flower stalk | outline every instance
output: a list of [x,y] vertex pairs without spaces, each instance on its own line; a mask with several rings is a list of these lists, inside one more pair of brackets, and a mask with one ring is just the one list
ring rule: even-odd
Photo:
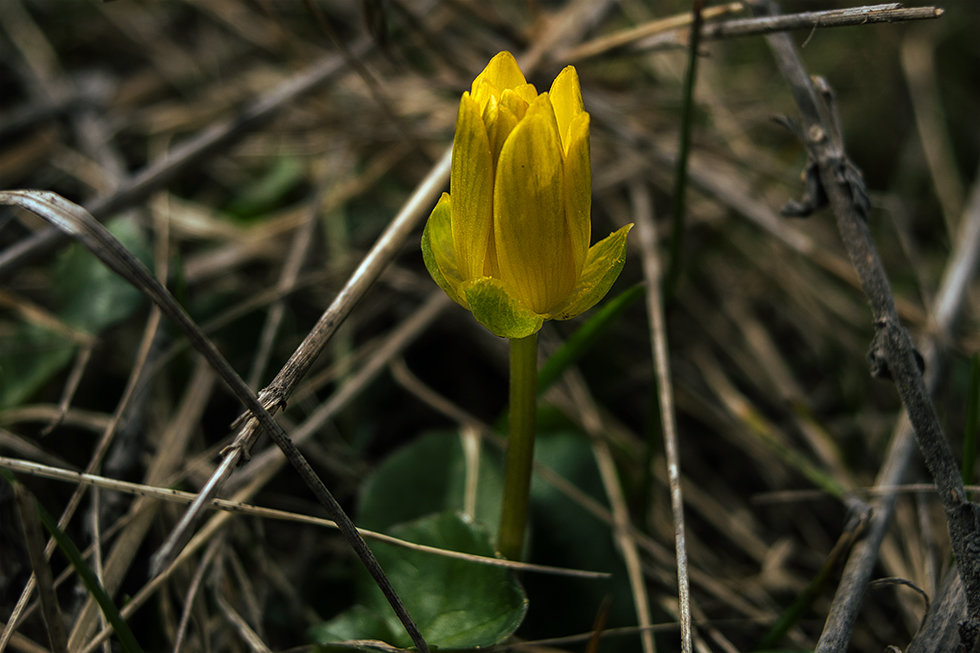
[[511,52],[499,52],[461,96],[453,145],[449,193],[444,193],[430,215],[421,238],[422,260],[436,284],[494,334],[510,339],[510,429],[499,540],[500,553],[511,560],[521,559],[528,508],[533,455],[537,386],[537,334],[546,320],[568,320],[590,309],[605,296],[623,269],[629,223],[591,246],[591,168],[589,134],[590,117],[584,106],[576,68],[567,65],[557,76],[548,91],[539,93],[525,78]]
[[509,434],[506,455],[506,467],[500,525],[498,537],[498,550],[506,559],[521,560],[527,519],[533,458],[537,393],[537,333],[528,336],[510,340]]

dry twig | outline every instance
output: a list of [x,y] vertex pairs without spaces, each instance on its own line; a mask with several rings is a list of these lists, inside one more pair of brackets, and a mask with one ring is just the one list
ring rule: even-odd
[[[952,545],[964,584],[967,606],[967,619],[961,623],[961,646],[969,652],[980,633],[980,536],[977,505],[967,499],[957,464],[940,425],[920,368],[921,360],[899,318],[890,286],[867,227],[868,203],[860,174],[846,156],[832,97],[826,84],[814,83],[807,74],[794,44],[785,34],[774,34],[767,37],[777,64],[790,87],[802,117],[800,131],[810,159],[807,174],[807,194],[802,203],[792,206],[793,211],[811,211],[826,202],[832,208],[843,243],[858,274],[872,310],[876,332],[869,354],[874,374],[894,379],[927,466],[935,481],[938,493],[946,512]],[[849,627],[835,633],[825,629],[818,651],[838,650],[845,641]],[[760,1],[752,3],[753,11],[760,14],[773,13],[772,6]]]
[[[900,3],[882,4],[780,15],[763,16],[714,22],[704,25],[701,38],[707,41],[746,36],[771,34],[802,29],[816,30],[824,28],[935,19],[943,15],[944,10],[935,6],[902,7]],[[677,31],[671,31],[636,43],[635,47],[640,50],[651,50],[667,48],[686,47],[684,35]]]
[[631,189],[635,210],[647,292],[646,303],[650,323],[649,334],[653,355],[660,416],[667,462],[667,470],[674,530],[681,637],[681,650],[685,653],[692,651],[692,629],[685,521],[677,427],[667,340],[661,268],[656,246],[656,234],[653,219],[653,205],[648,189],[635,182]]
[[[353,523],[282,427],[275,421],[259,398],[255,397],[228,362],[170,294],[132,254],[127,251],[114,237],[85,210],[53,193],[40,191],[0,191],[0,203],[26,209],[49,221],[63,231],[75,237],[114,271],[149,296],[160,309],[174,321],[234,394],[248,409],[253,417],[252,439],[244,445],[236,439],[232,446],[232,455],[226,456],[224,463],[228,470],[249,451],[260,424],[282,451],[304,482],[338,525],[345,539],[365,565],[420,651],[429,651],[426,643],[370,549],[364,542]],[[335,328],[338,320],[321,320],[321,331]],[[220,483],[210,483],[211,493],[207,494],[209,500],[220,487]],[[368,265],[370,257],[362,265],[362,269],[381,271],[375,265]],[[266,405],[281,406],[286,399],[281,397]],[[178,532],[168,541],[179,542],[184,533]],[[311,363],[314,356],[306,361],[306,370]],[[365,291],[372,278],[363,285]],[[422,191],[424,199],[431,199]],[[188,525],[194,521],[185,519]]]

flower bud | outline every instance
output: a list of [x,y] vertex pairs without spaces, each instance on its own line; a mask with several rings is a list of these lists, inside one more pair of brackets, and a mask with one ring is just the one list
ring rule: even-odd
[[599,302],[619,275],[625,260],[626,236],[632,225],[627,225],[591,247],[591,179],[589,141],[589,114],[584,111],[577,71],[570,65],[560,72],[548,92],[539,93],[527,82],[510,52],[500,52],[488,64],[461,98],[454,138],[449,193],[444,193],[428,219],[422,239],[423,258],[430,274],[452,299],[471,311],[478,320],[499,337],[520,338],[538,332],[544,320],[573,318]]

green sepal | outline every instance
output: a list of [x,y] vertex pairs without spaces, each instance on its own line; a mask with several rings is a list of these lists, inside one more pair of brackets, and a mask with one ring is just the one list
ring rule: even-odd
[[501,281],[490,277],[484,277],[473,281],[464,290],[464,295],[471,311],[477,320],[497,336],[509,338],[523,338],[539,331],[545,318],[525,307],[508,292]]
[[458,291],[461,282],[461,278],[456,261],[451,229],[451,201],[448,193],[444,193],[432,211],[424,227],[421,242],[421,247],[424,263],[431,277],[447,294],[451,299],[467,308],[467,304]]
[[547,317],[553,319],[570,319],[590,309],[606,295],[620,274],[625,262],[627,235],[634,224],[631,223],[612,233],[589,249],[581,276],[568,301],[558,310]]

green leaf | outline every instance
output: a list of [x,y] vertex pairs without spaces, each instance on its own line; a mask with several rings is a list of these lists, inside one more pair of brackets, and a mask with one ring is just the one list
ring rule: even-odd
[[[71,246],[57,266],[52,281],[60,305],[59,316],[72,327],[92,333],[97,333],[129,316],[143,301],[142,293],[127,281],[111,270],[82,245],[75,244]],[[149,247],[137,224],[131,220],[118,220],[106,225],[109,230],[123,246],[143,262],[148,264],[151,259]]]
[[544,320],[542,316],[530,310],[518,302],[506,289],[501,281],[485,276],[472,282],[465,289],[464,294],[471,311],[477,320],[497,336],[509,338],[524,338],[540,330]]
[[376,612],[362,605],[356,605],[331,620],[314,626],[311,630],[311,637],[314,641],[324,644],[338,642],[344,642],[365,639],[365,633],[371,633],[371,638],[383,641],[393,641],[396,637],[395,633],[391,631],[386,621]]
[[[527,608],[527,599],[520,585],[509,570],[379,543],[372,546],[376,555],[429,645],[440,648],[470,648],[492,646],[509,637],[521,623]],[[349,639],[369,639],[386,640],[395,646],[408,647],[411,642],[375,585],[365,580],[361,585],[362,607],[355,608],[312,630],[316,643],[329,644],[338,635]],[[494,551],[487,531],[456,513],[444,512],[391,528],[390,534],[417,543],[492,557]]]
[[257,218],[283,204],[287,199],[307,178],[307,166],[301,158],[285,156],[275,160],[272,166],[247,184],[242,184],[240,192],[223,208],[229,215],[241,218]]
[[[409,541],[493,557],[495,536],[483,523],[497,527],[502,486],[501,460],[495,451],[480,450],[477,465],[468,465],[460,433],[448,431],[426,434],[387,457],[365,481],[359,498],[358,525],[369,529],[383,531]],[[430,645],[457,648],[484,646],[502,641],[516,629],[522,619],[527,605],[523,591],[509,570],[412,551],[378,542],[371,547]],[[321,644],[370,639],[407,647],[411,643],[372,581],[364,574],[358,576],[358,604],[312,630],[313,639]],[[475,514],[478,524],[460,516],[468,480],[476,474]]]
[[[68,248],[55,267],[50,281],[54,297],[54,313],[69,326],[87,333],[96,334],[129,316],[144,301],[140,292],[105,266],[83,246],[75,244]],[[26,401],[72,360],[76,345],[62,335],[37,325],[22,322],[15,325],[0,352],[0,409],[19,405]],[[108,225],[111,232],[132,252],[144,261],[149,260],[149,249],[137,226],[130,220],[118,220]]]
[[74,353],[75,345],[61,335],[36,325],[21,323],[14,327],[12,333],[4,339],[0,352],[0,409],[15,407],[25,402],[45,383],[68,364]]
[[[532,602],[522,634],[528,637],[542,636],[549,631],[555,615],[560,614],[563,623],[592,623],[601,603],[611,598],[607,627],[635,625],[634,603],[626,571],[609,525],[539,475],[534,476],[531,491],[531,560],[561,567],[598,570],[613,573],[612,579],[600,581],[545,574],[527,574],[522,578]],[[545,410],[541,412],[535,446],[535,461],[556,473],[581,492],[605,506],[608,502],[588,436],[562,424],[563,420]],[[545,607],[533,600],[540,596],[553,597]]]
[[620,274],[625,262],[627,235],[633,225],[632,223],[619,229],[591,247],[588,252],[582,274],[570,300],[552,316],[556,319],[570,319],[590,309],[606,295]]
[[486,447],[482,448],[478,466],[468,472],[459,432],[446,431],[425,434],[387,457],[363,483],[358,505],[358,525],[372,530],[385,531],[397,524],[414,520],[429,514],[447,511],[462,512],[468,473],[477,473],[477,487],[474,518],[486,527],[492,536],[496,537],[503,483],[499,457]]

